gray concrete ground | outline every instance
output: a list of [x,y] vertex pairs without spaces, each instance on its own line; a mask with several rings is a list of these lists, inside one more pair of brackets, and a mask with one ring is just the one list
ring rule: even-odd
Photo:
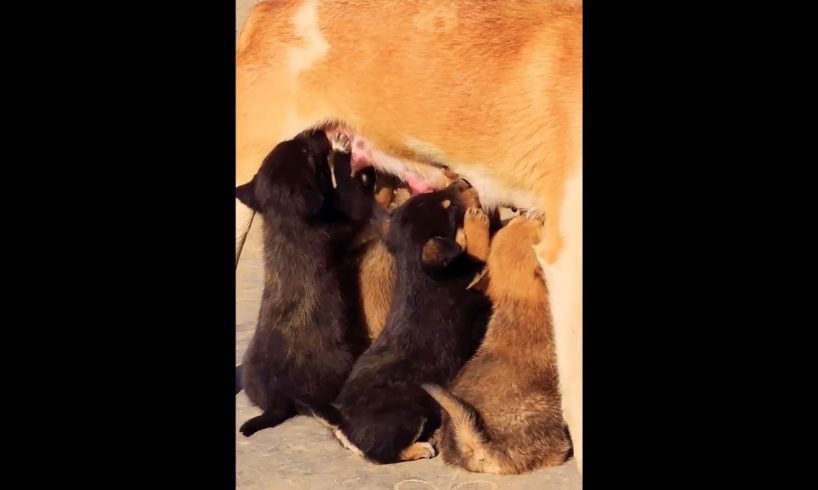
[[[573,460],[560,467],[544,469],[526,475],[502,476],[470,473],[462,469],[445,465],[440,457],[428,460],[381,466],[370,464],[341,447],[324,427],[313,419],[305,417],[293,418],[275,428],[261,431],[247,439],[237,431],[243,422],[261,413],[258,408],[252,406],[242,391],[236,397],[236,488],[241,489],[382,490],[535,490],[579,489],[583,486]],[[262,273],[261,220],[254,220],[236,271],[236,365],[240,363],[255,328],[262,291]],[[257,0],[237,0],[237,37],[249,9]]]

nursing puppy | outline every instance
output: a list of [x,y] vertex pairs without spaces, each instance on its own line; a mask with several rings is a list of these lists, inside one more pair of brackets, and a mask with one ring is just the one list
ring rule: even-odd
[[491,305],[483,293],[466,289],[481,265],[472,258],[488,248],[488,218],[478,208],[474,192],[461,182],[441,191],[414,196],[391,217],[386,244],[396,261],[396,281],[392,304],[385,329],[356,363],[337,400],[331,405],[321,406],[308,399],[301,400],[314,409],[314,413],[335,429],[334,434],[343,445],[371,462],[382,464],[433,457],[434,449],[426,440],[440,424],[440,411],[436,402],[422,390],[420,383],[448,383],[475,351],[483,336]]
[[[394,281],[394,258],[386,249],[381,231],[377,229],[374,222],[363,227],[358,236],[354,238],[349,248],[350,259],[357,262],[358,277],[356,287],[360,294],[361,309],[358,313],[363,320],[370,339],[374,340],[384,328],[391,303]],[[361,187],[365,194],[372,194],[374,200],[385,213],[409,198],[391,177],[369,169],[360,175]],[[236,380],[235,393],[238,394],[242,389],[241,364],[236,369]],[[333,144],[335,148],[343,152],[349,153],[348,143],[336,140]]]
[[242,384],[250,400],[263,410],[263,414],[245,422],[239,430],[247,437],[266,427],[273,427],[297,413],[292,397],[292,386],[327,404],[336,397],[356,358],[368,346],[368,339],[356,310],[355,265],[345,255],[345,248],[369,217],[373,200],[351,176],[349,154],[336,152],[334,170],[338,188],[334,190],[328,161],[330,143],[323,132],[309,132],[280,144],[270,153],[251,182],[237,188],[237,197],[263,218],[265,284],[257,327],[241,366]]
[[[375,339],[385,327],[387,318],[391,305],[395,279],[395,259],[387,249],[385,243],[384,231],[372,226],[367,229],[368,239],[363,247],[359,264],[359,276],[358,287],[361,293],[362,305],[362,314],[367,326],[371,339]],[[391,176],[377,172],[374,189],[374,199],[383,211],[391,213],[411,197],[408,190],[404,187]]]
[[477,353],[465,366],[447,391],[436,385],[424,385],[424,389],[439,402],[445,411],[438,446],[445,462],[458,465],[470,471],[503,474],[516,474],[542,467],[562,464],[569,455],[571,444],[562,416],[553,335],[549,319],[548,296],[541,268],[533,247],[539,240],[541,223],[519,216],[498,232],[492,240],[486,275],[477,287],[487,284],[487,292],[493,304],[493,312],[484,340]]
[[[390,309],[395,279],[395,260],[385,245],[384,238],[379,230],[369,229],[370,239],[364,246],[364,250],[360,262],[359,287],[362,299],[363,315],[372,339],[376,338],[385,326],[388,313]],[[392,177],[378,172],[374,192],[376,201],[381,207],[391,213],[397,209],[411,197],[410,191],[406,185],[395,182]],[[501,225],[499,210],[495,210],[489,212],[490,233],[494,233]],[[451,175],[452,180],[457,180]]]

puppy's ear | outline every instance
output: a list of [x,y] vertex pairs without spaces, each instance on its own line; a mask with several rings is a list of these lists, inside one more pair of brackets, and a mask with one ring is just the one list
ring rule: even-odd
[[305,203],[305,212],[306,216],[311,218],[316,216],[320,214],[324,206],[325,200],[324,195],[317,191],[309,191],[304,195]]
[[255,176],[251,181],[236,188],[236,198],[246,206],[254,211],[258,212],[260,211],[260,207],[255,195]]
[[421,258],[422,265],[426,268],[433,271],[444,269],[454,260],[463,253],[463,249],[453,240],[440,237],[435,237],[426,242],[422,249]]

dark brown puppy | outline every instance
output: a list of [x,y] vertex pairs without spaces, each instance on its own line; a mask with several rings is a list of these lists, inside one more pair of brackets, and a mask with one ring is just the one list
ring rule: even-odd
[[386,327],[372,345],[358,360],[335,403],[322,406],[309,399],[300,399],[314,408],[314,413],[335,428],[335,436],[348,448],[372,462],[383,464],[435,456],[434,449],[426,440],[440,424],[440,409],[433,399],[420,387],[421,383],[448,383],[475,351],[483,336],[490,311],[490,303],[482,293],[466,289],[482,265],[470,257],[469,248],[488,248],[488,219],[480,210],[466,213],[466,209],[477,205],[473,190],[459,182],[442,191],[414,196],[392,215],[385,245],[396,259],[396,283]]
[[541,223],[518,216],[497,233],[491,243],[487,274],[478,286],[488,283],[488,293],[494,309],[485,338],[476,355],[465,366],[448,391],[436,386],[423,386],[446,410],[438,444],[445,462],[458,465],[470,471],[503,474],[523,473],[540,467],[562,464],[569,455],[571,443],[562,417],[552,328],[549,321],[548,296],[542,272],[533,247],[539,240]]
[[243,386],[250,400],[263,410],[263,414],[246,421],[240,430],[246,437],[265,427],[272,427],[298,413],[292,397],[293,386],[315,398],[328,403],[336,397],[356,358],[367,347],[369,341],[356,307],[359,302],[356,285],[357,273],[356,264],[347,257],[347,246],[366,224],[373,206],[371,189],[367,196],[361,183],[351,177],[349,154],[336,152],[333,156],[337,188],[333,188],[331,171],[328,162],[331,146],[324,132],[308,132],[275,147],[251,182],[237,188],[237,197],[263,218],[265,285],[257,327],[241,368]]

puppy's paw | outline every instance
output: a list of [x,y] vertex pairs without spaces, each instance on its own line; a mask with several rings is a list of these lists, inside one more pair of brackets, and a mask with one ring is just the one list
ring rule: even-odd
[[434,448],[429,442],[415,442],[415,443],[403,450],[400,454],[400,461],[413,461],[421,459],[432,459],[437,454]]
[[473,207],[466,210],[465,218],[465,222],[464,226],[470,226],[480,228],[484,228],[488,229],[489,223],[489,217],[481,208],[477,207]]
[[351,153],[351,138],[345,133],[340,131],[336,131],[332,139],[332,149],[335,151],[339,151],[345,153]]
[[434,458],[437,454],[436,450],[432,444],[428,442],[419,442],[415,444],[421,446],[425,450],[425,454],[424,458],[429,459]]
[[465,247],[467,254],[473,258],[483,262],[487,261],[489,253],[490,240],[489,231],[490,220],[487,214],[479,207],[467,208],[465,215],[463,231],[465,238]]
[[248,420],[240,427],[239,431],[246,437],[250,437],[256,432],[266,427],[266,425],[261,423],[261,417],[255,417]]
[[442,436],[442,431],[443,431],[442,427],[438,427],[429,438],[428,442],[433,448],[437,449],[440,443]]
[[539,237],[539,241],[533,245],[533,248],[541,268],[541,272],[544,276],[544,271],[553,260],[552,259],[553,254],[552,251],[553,247],[551,243],[554,240],[549,240],[544,225],[540,230]]

